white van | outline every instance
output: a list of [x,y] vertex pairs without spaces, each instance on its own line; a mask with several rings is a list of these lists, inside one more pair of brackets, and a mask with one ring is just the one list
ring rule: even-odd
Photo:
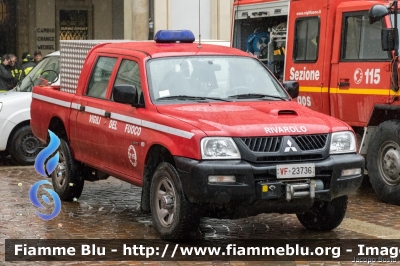
[[54,81],[53,85],[59,85],[59,80],[58,76],[60,69],[60,52],[57,51],[45,56],[16,87],[12,90],[4,93],[0,93],[0,157],[4,157],[10,155],[14,161],[22,165],[33,164],[37,155],[41,149],[41,143],[33,134],[30,127],[30,109],[33,87],[47,81]]

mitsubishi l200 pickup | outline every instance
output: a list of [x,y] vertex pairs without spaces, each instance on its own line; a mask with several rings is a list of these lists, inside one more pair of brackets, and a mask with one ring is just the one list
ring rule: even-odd
[[54,189],[62,200],[72,200],[80,196],[85,182],[98,180],[113,176],[142,188],[141,211],[151,213],[154,225],[163,239],[185,239],[202,217],[240,218],[265,213],[295,213],[304,227],[316,230],[331,230],[339,226],[346,213],[347,195],[354,192],[361,184],[364,171],[364,158],[356,153],[356,139],[351,127],[339,120],[311,110],[292,100],[298,96],[298,83],[294,81],[280,83],[260,61],[247,53],[228,47],[193,43],[194,35],[189,31],[158,31],[154,41],[127,42],[107,41],[96,45],[90,41],[61,41],[61,78],[60,89],[37,85],[33,90],[31,110],[31,126],[34,134],[43,142],[47,142],[51,131],[61,140],[59,148],[59,161],[51,176]]

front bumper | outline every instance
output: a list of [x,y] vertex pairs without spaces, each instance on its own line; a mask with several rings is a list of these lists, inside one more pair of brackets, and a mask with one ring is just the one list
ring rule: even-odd
[[[264,200],[260,195],[260,191],[259,184],[263,182],[276,182],[276,184],[281,184],[284,189],[287,185],[286,180],[280,180],[276,179],[276,165],[272,164],[254,164],[241,160],[227,160],[199,161],[181,157],[175,157],[175,164],[181,180],[183,190],[190,202],[203,204],[224,205],[224,206],[235,205],[247,206],[257,204],[263,201],[281,202],[283,204],[290,203],[284,195],[279,196],[271,200]],[[308,179],[322,181],[323,186],[315,190],[315,200],[330,201],[335,198],[355,192],[361,184],[363,176],[365,160],[361,155],[355,154],[341,154],[339,155],[331,155],[326,160],[311,162],[315,164],[315,170],[316,176]],[[209,183],[207,177],[211,175],[233,175],[237,178],[235,183]],[[342,170],[356,168],[361,168],[361,174],[342,177]],[[298,198],[290,201],[301,201]],[[307,182],[307,178],[300,182]]]
[[8,141],[11,133],[14,128],[16,125],[15,123],[10,121],[10,120],[0,118],[0,151],[2,151],[6,150]]

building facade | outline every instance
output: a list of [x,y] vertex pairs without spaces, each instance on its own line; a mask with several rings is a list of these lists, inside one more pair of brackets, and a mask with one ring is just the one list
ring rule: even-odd
[[19,59],[23,52],[32,52],[36,50],[41,50],[43,55],[59,49],[59,40],[112,39],[128,39],[137,40],[152,39],[155,32],[161,29],[192,29],[197,39],[200,31],[202,39],[210,39],[229,40],[230,34],[231,13],[233,0],[0,0],[0,54],[15,53]]

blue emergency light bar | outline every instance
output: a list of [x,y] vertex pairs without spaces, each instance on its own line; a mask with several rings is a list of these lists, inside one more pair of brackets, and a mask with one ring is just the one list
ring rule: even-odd
[[158,43],[193,43],[195,40],[194,34],[189,30],[159,30],[156,34],[154,38],[157,44]]

